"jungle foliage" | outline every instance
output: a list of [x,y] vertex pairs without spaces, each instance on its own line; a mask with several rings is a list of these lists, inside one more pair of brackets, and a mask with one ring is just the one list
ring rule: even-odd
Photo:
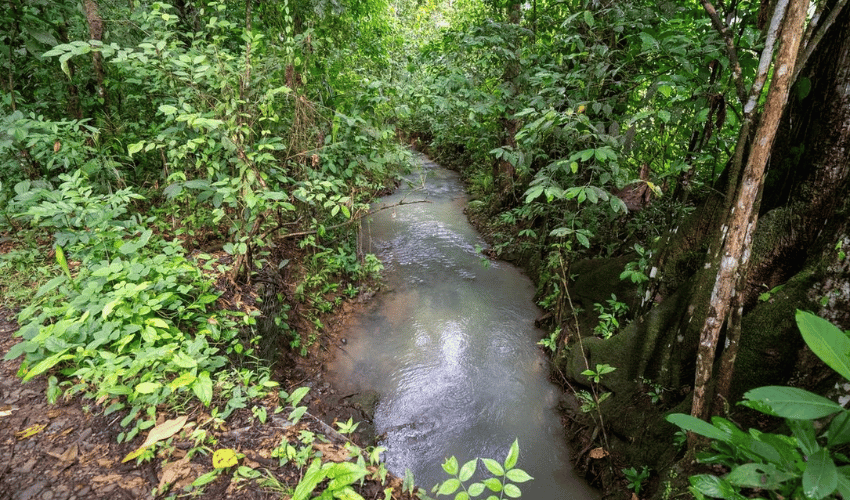
[[[4,306],[20,310],[22,342],[7,357],[25,357],[20,376],[52,375],[50,397],[81,393],[109,411],[128,410],[124,440],[153,425],[156,406],[196,401],[225,413],[274,386],[261,360],[260,308],[294,352],[305,353],[322,327],[321,317],[380,271],[380,263],[357,246],[359,225],[375,196],[392,185],[411,157],[399,137],[461,171],[474,197],[468,213],[485,224],[494,255],[525,262],[537,283],[539,304],[549,312],[545,345],[566,366],[573,352],[584,360],[572,380],[590,388],[585,398],[606,438],[603,410],[617,404],[605,387],[650,387],[653,405],[688,405],[692,383],[699,333],[681,335],[684,348],[654,348],[712,314],[692,309],[708,303],[726,233],[724,229],[773,76],[773,18],[783,20],[785,0],[684,1],[514,0],[282,0],[79,1],[12,0],[0,14],[0,124],[0,218]],[[838,152],[843,140],[802,118],[810,105],[821,111],[830,130],[841,130],[845,101],[827,84],[842,89],[843,75],[821,54],[850,47],[832,26],[847,27],[846,0],[808,2],[804,38],[782,105],[775,111],[780,141],[758,155],[773,153],[764,205],[759,177],[751,230],[760,214],[770,225],[752,240],[754,278],[744,257],[729,320],[732,350],[717,347],[719,325],[703,366],[722,350],[733,367],[743,314],[794,297],[793,308],[822,302],[822,315],[848,301],[835,284],[847,280],[843,257],[831,266],[813,264],[828,238],[831,254],[847,250],[847,227],[832,217],[846,208],[836,198],[848,175]],[[581,300],[570,293],[576,270],[591,258],[619,258],[615,286]],[[620,347],[638,345],[658,366],[609,367]],[[628,321],[641,316],[664,322],[664,333],[640,338]],[[808,265],[800,284],[818,283],[817,298],[784,283]],[[632,490],[641,489],[647,467],[639,463],[630,469]],[[316,484],[338,473],[316,464],[309,469]],[[694,297],[663,303],[690,286]],[[763,305],[741,299],[770,292]],[[592,371],[585,352],[599,356]],[[585,305],[592,324],[578,317]],[[788,255],[792,264],[775,271]],[[787,31],[776,46],[786,48]]]

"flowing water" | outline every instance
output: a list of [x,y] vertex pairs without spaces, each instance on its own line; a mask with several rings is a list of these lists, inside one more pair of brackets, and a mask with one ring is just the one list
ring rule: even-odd
[[385,288],[375,296],[368,311],[353,319],[346,334],[348,341],[328,373],[340,390],[350,392],[376,391],[380,396],[374,419],[377,434],[385,436],[380,444],[388,449],[384,456],[388,469],[399,476],[410,468],[418,485],[427,488],[447,478],[440,464],[454,454],[461,463],[479,456],[503,461],[513,440],[518,437],[520,448],[519,466],[536,479],[520,485],[524,498],[534,500],[599,498],[592,490],[572,472],[555,407],[560,393],[547,379],[547,363],[536,343],[544,334],[532,325],[540,312],[533,303],[534,288],[531,281],[510,264],[485,261],[477,250],[486,245],[462,213],[467,197],[457,175],[421,157],[421,168],[409,177],[410,185],[381,201],[386,209],[378,212],[364,228],[365,251],[374,253],[385,263]]

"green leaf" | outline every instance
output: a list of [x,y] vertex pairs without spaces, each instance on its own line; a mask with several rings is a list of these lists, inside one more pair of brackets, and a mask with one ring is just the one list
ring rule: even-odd
[[321,460],[317,458],[311,464],[295,489],[292,496],[292,500],[306,500],[320,482],[325,479],[325,472],[321,466]]
[[476,469],[477,463],[477,459],[474,459],[467,462],[462,466],[458,475],[459,481],[467,481],[471,478],[474,473]]
[[458,479],[454,478],[450,478],[441,484],[437,492],[437,495],[449,495],[455,492],[459,488],[461,483]]
[[158,390],[162,387],[162,384],[157,382],[143,382],[135,385],[135,392],[142,394],[149,394],[154,392]]
[[300,387],[293,392],[288,399],[288,401],[291,405],[296,406],[303,398],[309,391],[309,387]]
[[786,422],[792,432],[792,433],[799,443],[801,449],[805,455],[809,455],[813,454],[821,448],[817,441],[814,426],[814,422],[811,420],[805,420],[787,419]]
[[506,484],[504,487],[504,494],[511,498],[517,498],[521,497],[521,492],[520,488],[513,484]]
[[75,358],[75,356],[71,354],[65,354],[69,349],[63,349],[63,350],[44,359],[29,369],[26,374],[22,379],[23,383],[47,371],[63,361]]
[[739,487],[772,489],[776,489],[784,482],[797,476],[795,474],[777,469],[774,465],[770,464],[749,463],[737,466],[724,478],[731,484]]
[[209,372],[207,371],[202,371],[192,385],[192,390],[195,395],[205,406],[209,406],[211,402],[213,394],[213,387]]
[[483,481],[484,485],[489,489],[494,492],[500,492],[502,489],[502,483],[499,479],[495,478],[488,478]]
[[443,463],[442,466],[443,470],[448,474],[453,476],[458,474],[458,462],[456,457],[452,456]]
[[807,498],[811,498],[817,500],[824,498],[834,492],[838,486],[838,471],[832,459],[829,455],[829,449],[822,449],[810,456],[802,479],[803,491]]
[[815,354],[829,366],[846,379],[850,381],[850,338],[830,322],[811,313],[797,310],[796,315],[796,322],[806,343]]
[[484,463],[486,468],[493,474],[497,476],[504,476],[505,472],[501,464],[492,459],[484,458],[482,460]]
[[747,391],[744,396],[748,400],[739,404],[744,405],[770,415],[799,420],[822,418],[842,410],[840,405],[826,398],[802,389],[792,387],[766,386]]
[[703,495],[716,498],[722,498],[728,500],[742,498],[730,483],[723,479],[712,475],[703,474],[701,475],[694,475],[689,478],[691,484],[694,489]]
[[850,466],[843,466],[838,469],[838,484],[837,489],[839,494],[845,499],[850,498]]
[[850,442],[850,412],[843,410],[842,412],[835,416],[830,424],[828,431],[828,445],[832,447],[844,444]]
[[533,477],[526,473],[524,470],[515,468],[507,471],[506,476],[507,479],[515,483],[521,483],[526,482],[533,479]]
[[219,474],[219,470],[215,469],[198,477],[191,485],[195,487],[199,487],[207,484],[215,480]]
[[519,453],[518,440],[519,439],[515,439],[511,446],[508,454],[505,460],[504,464],[504,468],[507,470],[514,468],[517,462]]
[[468,488],[468,492],[471,497],[476,497],[482,493],[485,489],[485,485],[481,482],[477,482],[472,484]]
[[678,414],[671,414],[666,417],[667,421],[685,430],[713,439],[725,442],[729,442],[730,436],[726,433],[718,429],[714,426],[698,418],[689,415],[677,413]]

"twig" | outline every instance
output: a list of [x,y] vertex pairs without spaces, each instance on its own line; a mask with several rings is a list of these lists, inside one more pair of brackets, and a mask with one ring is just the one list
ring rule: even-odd
[[720,18],[714,6],[708,0],[703,0],[702,4],[711,21],[712,25],[720,34],[724,40],[733,74],[733,78],[739,100],[742,105],[745,103],[746,95],[740,63],[738,59],[737,52],[733,38],[728,27]]
[[[345,226],[390,208],[394,208],[398,206],[422,203],[431,203],[431,200],[419,200],[417,201],[407,202],[401,201],[391,205],[385,206],[357,217],[354,217],[344,222],[331,226],[326,227],[325,229],[334,229]],[[309,230],[311,231],[306,231],[294,233],[289,233],[280,237],[284,239],[295,237],[299,237],[318,233],[318,230]]]

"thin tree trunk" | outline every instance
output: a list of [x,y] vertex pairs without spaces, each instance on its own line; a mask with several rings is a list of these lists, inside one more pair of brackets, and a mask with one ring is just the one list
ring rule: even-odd
[[697,355],[693,402],[691,414],[698,418],[706,418],[709,411],[707,390],[712,374],[720,332],[729,311],[731,299],[742,268],[746,268],[749,257],[748,243],[757,222],[757,213],[753,210],[762,185],[767,163],[775,136],[786,105],[798,50],[803,30],[808,2],[804,0],[792,0],[782,22],[784,36],[774,64],[774,73],[762,116],[758,126],[729,221],[720,232],[723,241],[718,270],[705,321],[701,330]]
[[[102,41],[103,31],[103,20],[99,13],[98,3],[94,0],[85,0],[84,5],[85,13],[89,30],[89,35],[91,40]],[[102,54],[98,51],[92,51],[92,60],[97,86],[97,94],[102,103],[104,112],[108,113],[109,107],[107,93],[105,87],[105,73]]]

